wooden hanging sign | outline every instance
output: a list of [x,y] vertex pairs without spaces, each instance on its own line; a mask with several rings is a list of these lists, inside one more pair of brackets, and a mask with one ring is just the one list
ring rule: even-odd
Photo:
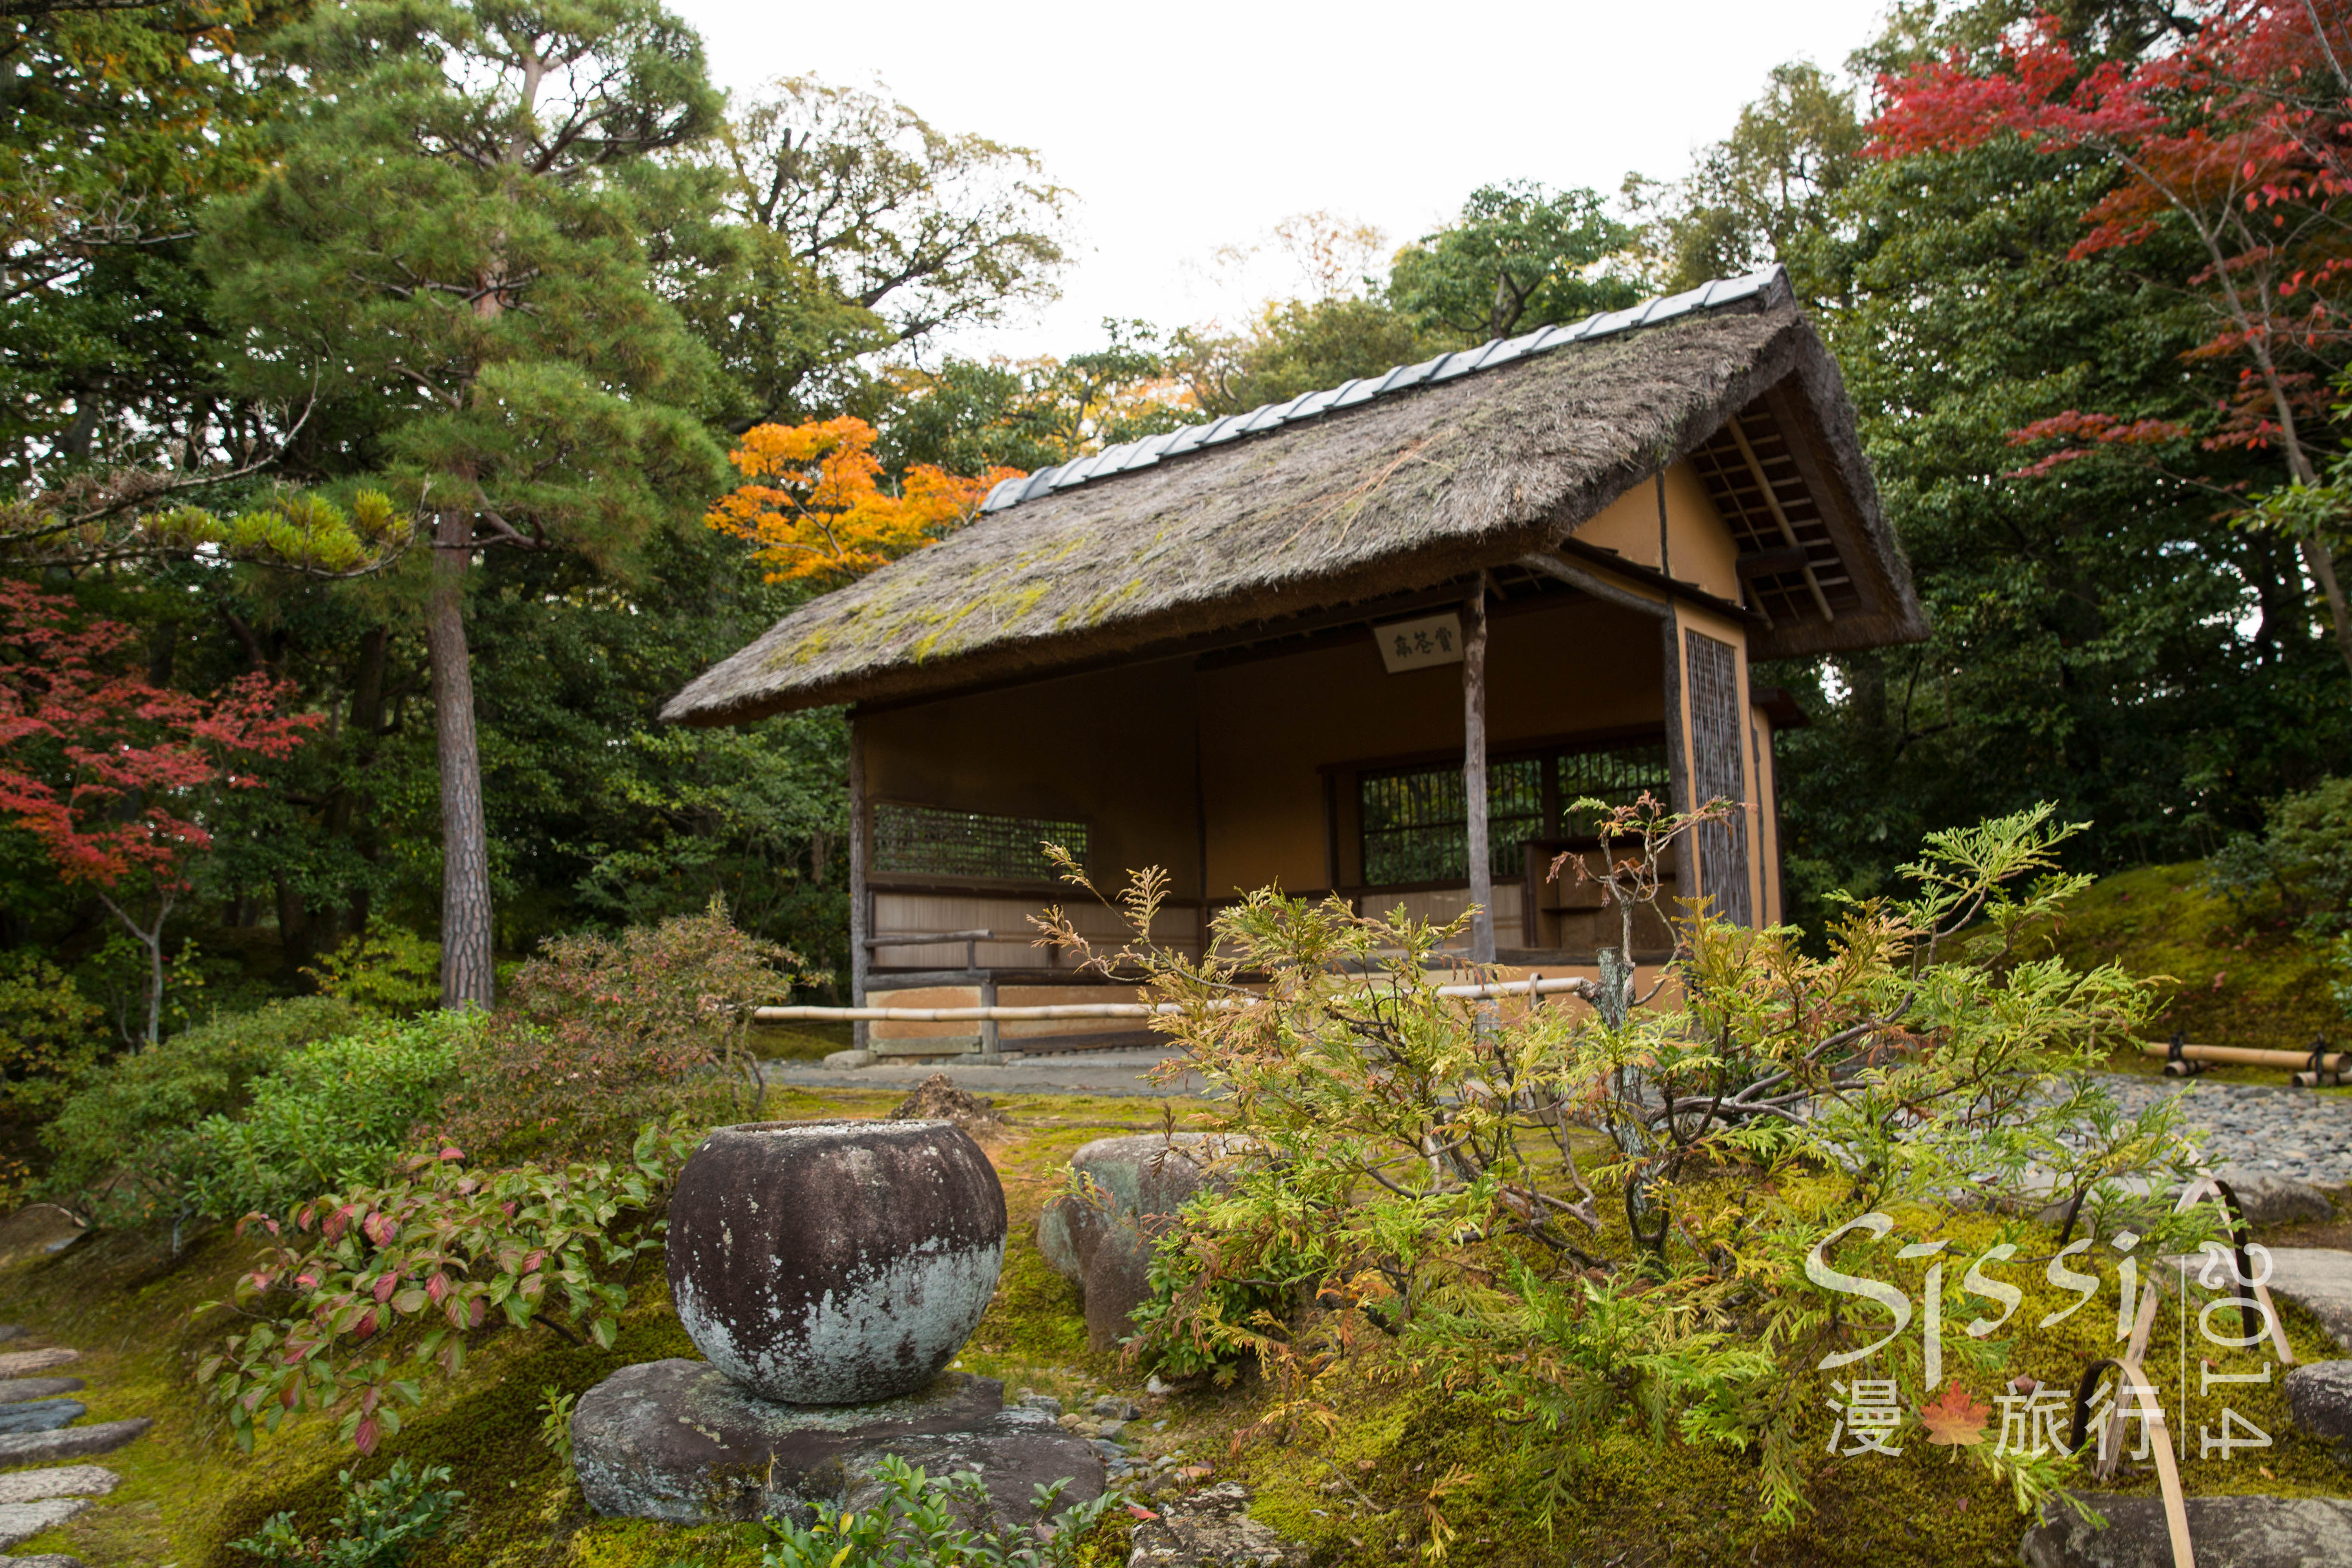
[[1372,630],[1387,671],[1392,674],[1408,670],[1463,662],[1463,636],[1458,613],[1451,612],[1375,626]]

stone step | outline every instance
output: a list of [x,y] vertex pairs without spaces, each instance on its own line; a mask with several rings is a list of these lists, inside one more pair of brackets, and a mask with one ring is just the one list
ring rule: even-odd
[[0,1342],[5,1342],[26,1336],[28,1331],[19,1324],[8,1323],[0,1325]]
[[2352,1439],[2352,1359],[2310,1363],[2289,1370],[2284,1382],[2284,1394],[2296,1427],[2311,1436],[2332,1440]]
[[92,1506],[88,1499],[78,1498],[50,1498],[27,1502],[0,1504],[0,1550],[12,1547],[42,1532],[64,1524]]
[[[2266,1287],[2275,1300],[2292,1301],[2313,1315],[2344,1350],[2352,1351],[2352,1252],[2331,1248],[2276,1247],[2266,1249],[2273,1263]],[[2202,1253],[2188,1257],[2188,1279],[2190,1288],[2203,1295],[2232,1296],[2239,1293],[2226,1267],[2215,1270],[2218,1289],[2206,1292],[2199,1279],[2210,1258]],[[2159,1282],[2168,1286],[2178,1276],[2174,1258],[2167,1258],[2155,1272]]]
[[98,1465],[73,1465],[0,1474],[0,1504],[26,1502],[52,1497],[76,1496],[97,1497],[111,1492],[121,1480],[114,1471]]
[[81,1391],[86,1387],[85,1381],[76,1376],[0,1380],[0,1405],[48,1398]]
[[[2352,1568],[2352,1500],[2244,1496],[2189,1497],[2186,1505],[2191,1543],[2200,1568]],[[2077,1494],[2108,1521],[2100,1531],[2055,1502],[2046,1505],[2042,1518],[2024,1537],[2021,1555],[2027,1568],[2172,1568],[2173,1561],[2162,1498]]]
[[86,1413],[86,1405],[72,1399],[53,1399],[0,1406],[0,1435],[47,1432],[64,1427]]
[[136,1418],[61,1429],[53,1432],[0,1436],[0,1467],[48,1463],[112,1452],[143,1435],[152,1424],[149,1418]]
[[27,1556],[0,1555],[0,1568],[87,1568],[81,1560],[61,1553],[39,1553]]
[[79,1351],[64,1347],[51,1347],[42,1349],[0,1354],[0,1378],[15,1378],[70,1363],[79,1358]]

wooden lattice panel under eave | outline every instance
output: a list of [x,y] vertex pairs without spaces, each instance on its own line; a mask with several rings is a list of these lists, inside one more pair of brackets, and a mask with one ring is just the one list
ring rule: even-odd
[[[1763,410],[1752,407],[1738,415],[1692,455],[1691,462],[1745,557],[1786,551],[1792,543],[1802,551],[1812,581],[1801,565],[1780,571],[1746,573],[1749,601],[1779,625],[1822,620],[1822,602],[1835,615],[1860,609],[1862,602],[1822,513],[1777,423]],[[1780,509],[1777,515],[1757,478],[1759,468]]]

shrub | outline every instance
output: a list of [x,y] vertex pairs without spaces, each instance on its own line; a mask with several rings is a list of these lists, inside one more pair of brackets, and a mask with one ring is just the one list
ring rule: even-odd
[[290,1511],[271,1516],[257,1536],[231,1543],[231,1548],[271,1563],[316,1563],[330,1568],[403,1568],[416,1550],[439,1536],[464,1494],[448,1488],[452,1471],[445,1465],[414,1472],[404,1459],[394,1461],[384,1477],[373,1481],[354,1483],[350,1470],[338,1475],[345,1495],[345,1510],[332,1521],[331,1536],[308,1540],[297,1534]]
[[438,1007],[440,997],[441,945],[400,927],[377,924],[320,958],[316,967],[302,972],[315,983],[320,994],[339,997],[388,1015],[410,1016]]
[[[1161,1307],[1138,1353],[1254,1354],[1283,1387],[1267,1430],[1341,1421],[1328,1382],[1342,1365],[1440,1389],[1565,1467],[1621,1420],[1755,1457],[1764,1513],[1784,1524],[1801,1508],[1808,1408],[1788,1394],[1825,1353],[1876,1335],[1846,1318],[1814,1249],[1844,1225],[1889,1207],[2038,1209],[2058,1190],[2122,1202],[2121,1176],[2185,1167],[2169,1100],[2126,1119],[2088,1075],[2149,1006],[2142,985],[2112,967],[2079,973],[2021,948],[2086,879],[2053,876],[2060,831],[2044,809],[1928,839],[1909,900],[1852,906],[1815,959],[1793,928],[1742,929],[1696,908],[1677,923],[1678,952],[1644,992],[1625,963],[1638,911],[1660,902],[1664,858],[1725,814],[1672,815],[1648,802],[1617,811],[1590,801],[1603,842],[1598,868],[1564,857],[1620,916],[1625,944],[1601,953],[1601,980],[1575,983],[1582,1005],[1447,995],[1432,966],[1464,921],[1441,928],[1260,892],[1218,915],[1211,956],[1196,961],[1149,942],[1162,882],[1149,873],[1122,900],[1134,935],[1126,950],[1088,961],[1147,968],[1187,1065],[1224,1092],[1210,1104],[1240,1156],[1225,1189],[1194,1200],[1158,1247]],[[1979,1451],[2028,1504],[2058,1485],[2055,1463]],[[2205,1220],[2135,1217],[2150,1246],[2182,1246]],[[1920,1386],[1916,1338],[1883,1353]],[[1994,1349],[1958,1335],[1949,1353],[1989,1362]],[[1241,1287],[1268,1293],[1263,1310],[1235,1311]],[[1049,923],[1061,942],[1084,944],[1058,913]],[[1960,1265],[1945,1289],[1960,1321]]]
[[642,1129],[627,1162],[468,1171],[455,1148],[414,1156],[399,1180],[328,1195],[299,1208],[284,1223],[254,1215],[239,1225],[241,1234],[266,1233],[274,1244],[236,1283],[237,1303],[251,1325],[227,1337],[223,1352],[206,1358],[196,1373],[241,1447],[251,1450],[257,1425],[274,1433],[287,1415],[319,1410],[340,1415],[341,1436],[365,1453],[401,1427],[400,1407],[419,1405],[426,1395],[417,1374],[434,1367],[453,1377],[493,1308],[516,1329],[538,1323],[575,1344],[584,1336],[609,1350],[636,1262],[658,1246],[668,1194],[696,1139],[676,1122]]
[[40,1192],[99,1222],[128,1224],[184,1212],[186,1194],[184,1151],[197,1126],[210,1116],[233,1114],[246,1105],[253,1081],[301,1047],[350,1032],[362,1017],[348,1002],[303,997],[200,1025],[155,1046],[119,1057],[83,1078],[42,1137],[53,1158]]
[[237,1119],[216,1114],[197,1125],[175,1163],[186,1173],[187,1204],[194,1214],[230,1220],[257,1210],[279,1211],[335,1187],[371,1184],[380,1180],[446,1094],[462,1043],[482,1027],[475,1015],[434,1014],[410,1023],[383,1022],[293,1051],[250,1085],[250,1102]]
[[876,1471],[887,1492],[882,1503],[860,1512],[824,1513],[807,1529],[790,1520],[769,1522],[772,1542],[762,1552],[762,1568],[894,1568],[900,1564],[920,1564],[927,1568],[1062,1568],[1076,1561],[1078,1543],[1122,1498],[1116,1490],[1066,1509],[1055,1508],[1066,1482],[1035,1486],[1033,1498],[1034,1524],[1000,1525],[987,1488],[977,1471],[935,1478],[891,1455],[881,1459]]
[[2263,837],[2239,834],[2209,863],[2211,886],[2242,910],[2274,909],[2312,936],[2324,939],[2352,930],[2352,779],[2326,779],[2308,791],[2283,795],[2265,806],[2266,832]]
[[460,1054],[460,1083],[445,1103],[440,1137],[478,1161],[502,1163],[527,1157],[614,1157],[627,1152],[643,1124],[674,1115],[706,1121],[755,1110],[764,1086],[747,1038],[752,1006],[785,994],[793,980],[792,953],[738,931],[716,900],[705,912],[609,937],[584,934],[551,940],[515,976],[510,1002]]
[[85,999],[68,974],[33,952],[17,952],[0,956],[0,1114],[21,1129],[49,1121],[63,1103],[74,1079],[88,1073],[100,1057],[101,1010]]

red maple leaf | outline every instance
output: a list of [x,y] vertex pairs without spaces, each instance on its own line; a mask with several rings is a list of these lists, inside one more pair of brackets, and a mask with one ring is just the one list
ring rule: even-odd
[[1930,1445],[1953,1446],[1972,1446],[1983,1443],[1990,1407],[1976,1403],[1955,1379],[1941,1397],[1920,1407],[1919,1415]]

